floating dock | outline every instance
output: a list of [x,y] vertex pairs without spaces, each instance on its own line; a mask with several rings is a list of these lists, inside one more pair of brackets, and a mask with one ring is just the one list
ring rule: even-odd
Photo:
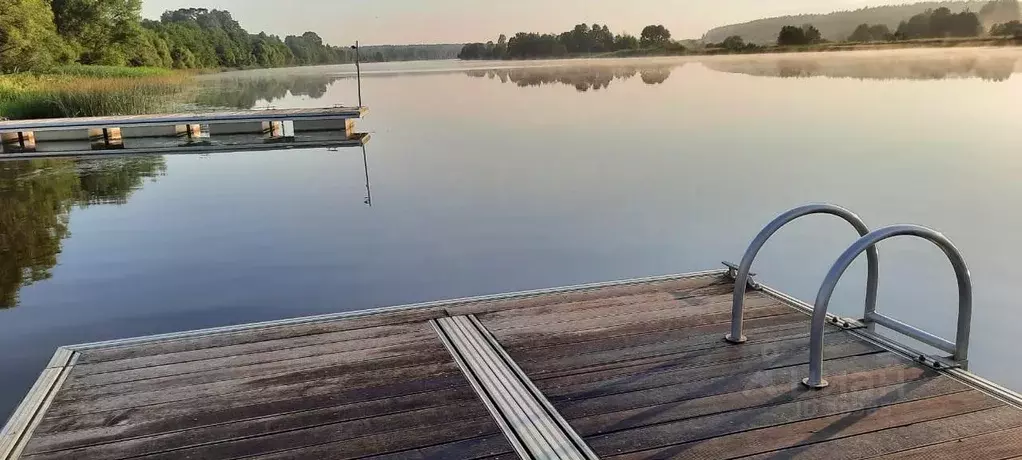
[[173,114],[0,121],[0,160],[54,157],[73,157],[103,155],[202,153],[303,148],[362,146],[369,140],[369,134],[355,132],[355,120],[365,115],[367,108],[333,107],[314,109],[282,109]]
[[[1022,457],[1022,397],[970,373],[953,356],[936,359],[879,335],[870,324],[831,315],[749,278],[744,265],[713,271],[438,302],[60,348],[0,436],[0,459],[233,459],[237,458],[426,459],[789,459],[933,459],[937,458],[1002,459]],[[801,380],[811,373],[818,339],[828,385],[808,385]],[[819,328],[812,327],[813,316],[826,320]],[[724,336],[740,325],[741,334]]]

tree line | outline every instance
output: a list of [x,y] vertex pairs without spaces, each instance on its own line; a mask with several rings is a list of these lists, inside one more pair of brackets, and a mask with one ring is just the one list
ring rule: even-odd
[[[141,0],[0,0],[0,72],[44,69],[55,65],[71,63],[119,66],[146,66],[178,69],[264,67],[349,63],[355,61],[354,50],[347,46],[330,46],[315,32],[280,37],[263,32],[252,34],[245,30],[228,11],[200,8],[189,8],[167,11],[157,20],[142,20],[141,15]],[[362,59],[372,61],[454,58],[458,48],[450,45],[414,45],[410,46],[381,46],[363,50]]]
[[[1003,19],[1008,21],[990,26],[989,36],[1013,36],[1022,38],[1022,11],[1017,0],[993,0],[984,6],[978,14],[967,10],[956,13],[946,7],[926,10],[900,22],[896,30],[892,32],[887,25],[862,23],[845,40],[852,42],[892,41],[935,38],[963,38],[980,36],[987,32],[982,20]],[[776,42],[778,46],[801,46],[826,42],[820,31],[813,24],[806,24],[800,27],[792,25],[783,26],[777,36]],[[733,50],[749,49],[740,36],[730,36],[721,43],[713,46]]]
[[509,38],[502,33],[496,42],[478,43],[470,43],[463,46],[457,58],[465,60],[545,58],[584,54],[617,52],[616,51],[664,47],[672,44],[670,31],[662,25],[652,25],[645,27],[638,38],[626,33],[614,34],[607,25],[594,24],[590,25],[578,24],[572,30],[557,34],[545,34],[520,32]]
[[873,25],[867,24],[860,24],[847,40],[855,42],[890,41],[914,39],[980,36],[987,32],[983,24],[990,23],[989,36],[1011,36],[1022,37],[1022,27],[1019,20],[1022,16],[1022,10],[1017,0],[993,0],[982,7],[978,14],[967,10],[956,13],[945,7],[925,11],[900,22],[896,30],[892,32],[886,25],[880,24]]

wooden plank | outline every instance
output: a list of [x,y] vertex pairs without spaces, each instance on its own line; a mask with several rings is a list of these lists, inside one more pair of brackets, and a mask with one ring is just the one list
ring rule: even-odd
[[[584,386],[602,385],[602,381],[615,379],[641,381],[646,380],[652,384],[667,384],[671,382],[695,381],[712,378],[717,376],[753,372],[770,368],[778,368],[808,365],[808,355],[804,353],[796,353],[791,355],[781,355],[774,358],[767,365],[756,355],[719,364],[688,366],[683,362],[655,362],[632,366],[625,366],[609,368],[585,369],[580,372],[546,379],[536,380],[536,384],[548,395],[554,398],[573,391],[586,391]],[[827,360],[876,354],[876,348],[855,341],[825,345],[825,356]]]
[[[813,459],[854,460],[898,452],[917,447],[957,441],[968,437],[1022,426],[1022,411],[1006,405],[990,409],[871,432],[823,442],[814,443],[786,449],[773,451],[742,458],[750,460],[774,460],[779,458],[803,460]],[[983,457],[971,456],[972,460]],[[940,458],[939,455],[930,458]]]
[[[486,313],[476,316],[481,319],[485,319],[494,325],[509,322],[532,320],[539,318],[548,318],[552,315],[590,313],[594,316],[603,309],[631,306],[640,307],[644,305],[672,301],[674,306],[680,307],[687,306],[694,306],[710,302],[704,299],[712,298],[716,300],[726,295],[729,300],[733,288],[726,284],[713,284],[691,290],[676,291],[672,290],[657,290],[613,297],[602,297],[580,301],[515,308]],[[693,296],[694,292],[700,295]]]
[[153,460],[165,459],[176,460],[187,456],[191,458],[216,458],[222,460],[232,459],[258,452],[267,452],[251,458],[264,460],[275,459],[302,459],[315,458],[348,459],[399,452],[437,444],[475,438],[497,433],[496,425],[489,416],[459,420],[428,426],[422,426],[397,432],[388,431],[352,439],[345,439],[343,430],[324,427],[215,445],[216,450],[206,449],[189,450],[148,457]]
[[326,333],[294,336],[197,350],[175,352],[78,365],[75,370],[76,375],[86,375],[190,362],[211,359],[327,344],[349,343],[352,350],[372,348],[426,339],[433,332],[423,328],[418,324],[406,324],[402,325],[377,327]]
[[[689,393],[682,389],[668,387],[642,392],[604,398],[583,410],[588,416],[570,421],[573,427],[583,436],[607,433],[656,424],[717,415],[722,419],[731,419],[746,415],[761,422],[795,416],[800,412],[811,412],[815,417],[856,407],[865,408],[956,391],[963,391],[967,388],[949,379],[938,379],[921,368],[893,367],[847,375],[836,375],[834,381],[843,385],[827,392],[807,391],[798,380],[788,380],[786,384],[770,386],[755,386],[745,390],[733,387],[721,392],[706,384]],[[699,431],[686,424],[685,432]],[[739,423],[734,429],[744,429],[748,427]],[[573,408],[571,403],[562,403],[569,408]]]
[[[259,380],[278,379],[282,382],[300,380],[321,380],[315,373],[320,370],[327,369],[336,374],[359,373],[379,366],[402,367],[425,364],[437,364],[447,362],[448,357],[436,354],[430,356],[406,355],[388,359],[382,359],[350,363],[331,361],[329,356],[247,367],[243,370],[227,369],[221,372],[203,374],[201,381],[197,379],[188,385],[181,385],[176,382],[167,388],[152,388],[160,386],[149,382],[137,382],[138,387],[132,388],[124,393],[104,394],[96,396],[78,393],[62,392],[61,396],[68,394],[72,396],[61,400],[59,406],[50,411],[56,416],[100,412],[194,399],[200,397],[220,395],[239,389],[238,381],[253,378]],[[295,376],[301,372],[308,372],[306,376]]]
[[[613,334],[626,335],[644,331],[666,330],[715,324],[730,320],[730,309],[710,314],[698,315],[662,315],[653,314],[627,318],[618,323],[611,323],[595,321],[580,321],[553,328],[533,328],[516,330],[511,333],[499,334],[498,339],[502,345],[511,350],[527,343],[539,343],[548,344],[577,342],[590,340],[594,337]],[[745,313],[748,319],[790,314],[792,310],[790,306],[777,304],[773,306],[751,309]]]
[[[74,449],[39,453],[28,457],[37,459],[84,458],[126,458],[158,454],[188,456],[195,458],[226,458],[263,453],[277,446],[299,446],[308,440],[314,440],[323,433],[330,433],[330,441],[348,440],[380,433],[392,432],[426,426],[440,425],[451,420],[476,419],[487,416],[486,409],[476,400],[463,398],[452,404],[429,408],[406,410],[394,407],[394,412],[366,418],[351,418],[346,407],[321,409],[205,428],[118,441]],[[475,396],[466,388],[465,395]]]
[[[528,371],[534,380],[623,368],[631,372],[637,368],[644,372],[651,367],[661,370],[676,368],[696,367],[754,360],[761,362],[764,367],[777,367],[782,366],[795,355],[806,355],[809,345],[808,336],[736,347],[729,346],[718,349],[688,353],[681,353],[645,358],[638,358],[591,365],[582,361],[578,366],[563,362],[564,368],[553,368]],[[827,345],[847,344],[860,353],[866,353],[882,350],[877,346],[863,342],[856,338],[843,333],[828,334]]]
[[519,456],[513,453],[506,439],[501,435],[489,435],[486,436],[403,451],[389,454],[366,457],[364,460],[429,460],[448,459],[471,460],[477,459],[498,460],[520,460]]
[[[655,386],[623,384],[597,388],[587,392],[578,392],[550,398],[566,418],[578,419],[606,413],[617,413],[623,418],[643,412],[648,407],[671,404],[674,411],[691,410],[700,411],[705,401],[716,401],[714,408],[721,407],[732,407],[732,403],[753,403],[763,397],[777,398],[777,402],[783,402],[785,398],[805,398],[804,392],[795,392],[808,369],[804,365],[719,376],[711,379],[687,380],[672,384]],[[837,391],[856,391],[874,386],[933,377],[935,373],[909,363],[890,353],[881,353],[827,361],[828,375],[832,376],[836,385],[841,384]],[[732,402],[726,399],[733,393],[743,393],[745,401]],[[860,382],[862,376],[872,380]]]
[[[533,343],[530,347],[529,343],[520,343],[513,347],[504,348],[524,360],[534,355],[553,357],[573,354],[577,350],[599,351],[648,344],[688,340],[696,337],[721,338],[730,330],[730,321],[718,323],[689,327],[660,330],[641,330],[634,333],[620,335],[611,332],[586,338],[581,341],[562,343]],[[807,328],[809,318],[805,314],[793,312],[788,314],[751,319],[745,322],[745,329],[751,337],[760,332],[802,327]]]
[[96,374],[76,375],[67,387],[69,394],[93,396],[97,394],[123,393],[141,385],[150,390],[162,389],[199,383],[206,383],[253,374],[254,369],[260,375],[269,375],[286,370],[295,370],[339,363],[351,364],[407,356],[431,351],[442,352],[439,344],[432,343],[436,338],[374,348],[353,348],[349,342],[334,343],[233,356]]
[[302,419],[326,412],[337,415],[336,422],[384,416],[390,414],[438,407],[475,401],[476,397],[469,387],[454,385],[452,389],[401,394],[401,388],[393,386],[394,391],[380,398],[353,402],[347,401],[332,394],[298,398],[213,410],[196,410],[187,414],[164,418],[141,420],[128,414],[113,424],[95,424],[91,427],[76,426],[71,429],[54,431],[35,435],[27,452],[38,453],[67,450],[121,441],[171,435],[193,436],[196,431],[203,435],[209,432],[221,432],[235,426],[244,426],[277,420]]
[[92,363],[195,350],[301,336],[370,328],[408,323],[420,323],[446,315],[441,308],[433,308],[420,310],[404,311],[328,321],[317,321],[279,326],[261,327],[257,325],[234,332],[203,335],[138,344],[82,350],[82,363]]
[[306,396],[296,395],[290,398],[267,401],[228,400],[224,398],[208,402],[208,407],[168,405],[148,407],[144,410],[132,410],[82,418],[72,417],[51,420],[50,431],[36,435],[32,446],[44,451],[82,447],[94,444],[214,426],[333,407],[342,408],[350,414],[352,419],[385,415],[403,407],[408,409],[433,407],[463,400],[468,394],[475,398],[458,374],[445,378],[425,379],[343,391],[333,388],[331,392]]
[[448,306],[446,309],[451,316],[468,315],[472,314],[479,315],[492,312],[513,309],[526,309],[539,306],[548,306],[646,293],[661,291],[676,292],[683,296],[685,292],[715,285],[728,284],[734,285],[732,280],[721,275],[713,275],[664,281],[636,283],[597,288],[583,289],[551,294],[474,302]]
[[979,458],[983,459],[996,460],[1011,458],[1022,454],[1022,427],[1009,429],[980,435],[915,449],[878,457],[885,460],[931,460],[935,459],[958,460],[973,460]]
[[[807,372],[808,356],[792,355],[772,362],[766,366],[759,360],[754,358],[738,362],[696,367],[675,366],[662,368],[642,366],[638,369],[621,368],[556,378],[539,381],[541,389],[553,400],[593,397],[679,384],[705,382],[727,377],[748,382],[767,379],[772,376],[797,375]],[[904,359],[885,352],[869,351],[863,354],[857,344],[825,344],[825,366],[828,373],[839,372],[845,369],[867,369],[903,363]]]
[[734,458],[901,426],[993,408],[1004,404],[974,390],[970,390],[942,396],[890,405],[868,411],[856,410],[852,405],[845,411],[836,415],[817,417],[807,413],[792,417],[801,421],[783,424],[777,416],[772,417],[775,421],[762,428],[736,432],[730,425],[739,423],[749,427],[750,421],[732,417],[716,422],[725,423],[716,430],[701,431],[698,437],[691,436],[687,430],[692,426],[693,419],[673,424],[667,424],[588,438],[591,447],[606,459],[643,459],[652,458],[665,459],[688,458]]
[[[539,353],[543,350],[554,350],[574,346],[583,346],[590,344],[636,341],[658,337],[682,338],[695,336],[716,334],[722,337],[730,328],[730,317],[725,318],[721,316],[722,320],[714,322],[699,322],[689,325],[690,321],[669,321],[667,325],[654,322],[616,327],[585,330],[557,336],[543,336],[543,340],[527,341],[522,336],[534,337],[534,334],[525,335],[512,331],[495,334],[501,341],[505,349],[513,353],[534,352]],[[758,330],[762,328],[798,323],[807,324],[809,317],[786,306],[772,306],[761,309],[753,309],[747,317],[745,323],[748,330]]]
[[610,365],[617,363],[631,363],[658,361],[662,358],[671,359],[680,359],[685,356],[692,356],[694,364],[700,355],[709,355],[718,356],[722,354],[730,357],[743,348],[764,356],[768,353],[774,355],[786,352],[785,343],[808,343],[808,333],[801,327],[797,329],[781,329],[760,333],[744,345],[738,346],[725,342],[721,335],[695,337],[686,341],[658,343],[590,352],[584,352],[580,349],[574,354],[546,358],[533,355],[526,359],[519,359],[520,352],[512,356],[524,370],[540,379],[545,373],[571,371],[576,369]]
[[[591,308],[580,311],[553,312],[541,315],[504,318],[496,320],[489,316],[482,318],[488,329],[495,333],[508,329],[521,329],[580,321],[604,320],[608,322],[615,322],[621,318],[641,314],[646,315],[669,312],[690,315],[698,315],[707,312],[718,312],[724,310],[730,310],[732,302],[732,294],[707,297],[706,302],[698,305],[688,305],[667,293],[656,295],[649,295],[640,300]],[[752,308],[780,304],[778,300],[759,295],[747,300],[747,307]]]
[[[618,324],[631,324],[640,322],[659,321],[667,319],[698,318],[709,316],[726,314],[730,316],[731,308],[730,302],[683,308],[668,308],[650,311],[642,311],[629,314],[624,314],[611,318],[579,318],[573,321],[545,323],[517,327],[510,333],[519,334],[523,333],[540,334],[564,334],[594,328],[604,328]],[[779,301],[770,300],[768,304],[781,305]],[[489,324],[483,320],[483,324],[490,330]],[[492,330],[496,334],[501,334],[502,330]],[[755,306],[760,307],[768,306],[761,303]]]

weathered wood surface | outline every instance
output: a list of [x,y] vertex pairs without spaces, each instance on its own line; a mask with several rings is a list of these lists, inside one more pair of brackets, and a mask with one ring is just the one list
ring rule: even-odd
[[536,298],[528,309],[490,311],[479,307],[478,317],[558,410],[601,458],[625,459],[830,458],[850,459],[889,455],[893,458],[939,458],[1000,459],[1022,455],[1022,411],[945,376],[834,328],[828,330],[825,343],[825,369],[831,386],[821,391],[809,391],[799,383],[807,371],[809,318],[758,292],[747,293],[746,332],[751,341],[738,347],[721,340],[730,327],[730,284],[704,278],[683,283],[663,283],[649,290],[623,289],[603,298],[577,293],[548,303]]
[[831,387],[812,392],[799,385],[808,363],[808,316],[759,292],[747,293],[747,343],[736,347],[721,340],[729,328],[732,284],[718,275],[493,300],[466,302],[354,318],[305,322],[85,349],[29,440],[21,458],[37,460],[74,458],[105,459],[363,458],[376,459],[508,459],[519,458],[427,322],[443,316],[476,314],[547,398],[601,458],[642,459],[694,458],[819,459],[893,458],[902,459],[956,458],[975,460],[1022,457],[1022,411],[945,376],[835,328],[827,331],[824,365]]
[[405,454],[447,452],[468,458],[502,454],[512,450],[427,322],[422,321],[435,313],[417,312],[318,324],[295,325],[266,330],[261,342],[257,331],[241,331],[224,336],[200,337],[82,352],[82,366],[74,369],[24,451],[24,459],[96,458],[208,459],[256,458],[354,458]]

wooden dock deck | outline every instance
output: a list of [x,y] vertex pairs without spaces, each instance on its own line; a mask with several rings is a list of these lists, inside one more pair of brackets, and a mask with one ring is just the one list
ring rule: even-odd
[[81,157],[103,155],[204,153],[273,150],[295,148],[348,147],[365,145],[369,138],[368,134],[355,132],[355,121],[368,111],[363,107],[332,107],[307,109],[280,109],[143,115],[0,121],[0,160],[58,157]]
[[813,391],[799,383],[808,370],[809,320],[805,307],[768,291],[748,291],[745,312],[748,343],[736,346],[722,340],[730,325],[733,281],[719,271],[418,305],[62,348],[0,436],[0,458],[45,459],[236,459],[240,458],[421,459],[603,458],[607,459],[968,458],[972,460],[1022,458],[1022,415],[1017,394],[983,385],[962,370],[936,370],[870,339],[871,332],[828,326],[825,351],[828,388]]

